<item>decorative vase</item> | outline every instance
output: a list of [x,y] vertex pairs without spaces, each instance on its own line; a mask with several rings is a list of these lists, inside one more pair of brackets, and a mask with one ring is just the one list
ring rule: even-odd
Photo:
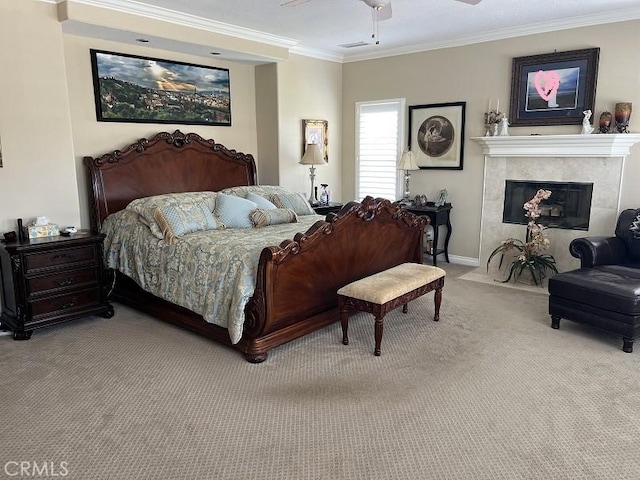
[[622,102],[620,103],[616,103],[615,110],[615,122],[616,128],[619,133],[628,133],[628,125],[632,110],[632,103],[628,102]]
[[606,111],[600,115],[599,120],[599,131],[604,134],[609,133],[610,128],[612,119],[612,115],[610,112]]

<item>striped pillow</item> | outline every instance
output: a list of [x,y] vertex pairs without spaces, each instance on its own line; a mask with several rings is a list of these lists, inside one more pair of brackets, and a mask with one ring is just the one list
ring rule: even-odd
[[251,212],[250,217],[252,223],[255,228],[258,228],[266,226],[288,223],[297,223],[298,219],[296,214],[293,210],[287,209],[276,208],[274,209],[256,209]]

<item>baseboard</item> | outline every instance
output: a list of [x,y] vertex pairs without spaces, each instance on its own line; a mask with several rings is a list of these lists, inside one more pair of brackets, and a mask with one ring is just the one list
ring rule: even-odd
[[479,265],[479,258],[465,257],[454,255],[449,255],[449,259],[451,263],[457,264],[474,267],[478,267]]

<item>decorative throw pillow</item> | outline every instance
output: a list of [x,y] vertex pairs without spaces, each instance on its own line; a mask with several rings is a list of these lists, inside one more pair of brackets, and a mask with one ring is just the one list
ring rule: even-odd
[[154,219],[160,229],[167,244],[173,244],[176,239],[188,233],[207,230],[217,229],[218,225],[212,213],[204,202],[194,202],[192,203],[182,203],[174,205],[167,205],[156,208]]
[[634,238],[639,239],[640,237],[640,213],[638,213],[634,219],[633,219],[629,228],[629,229],[632,234]]
[[250,192],[246,195],[246,199],[252,201],[257,204],[259,209],[268,210],[278,208],[264,196]]
[[164,239],[164,235],[161,228],[157,224],[155,220],[155,214],[157,209],[162,207],[179,205],[185,203],[204,203],[210,212],[214,210],[217,193],[206,191],[204,192],[189,192],[164,194],[136,199],[129,203],[125,209],[136,212],[140,216],[142,223],[146,224],[157,238]]
[[258,228],[266,226],[287,223],[296,223],[298,219],[296,214],[293,210],[277,208],[271,209],[261,209],[259,208],[252,211],[250,215],[251,223],[252,221],[254,227]]
[[218,193],[214,214],[226,228],[252,228],[253,225],[249,217],[250,213],[258,207],[256,203],[241,197]]
[[288,194],[274,194],[271,198],[272,202],[279,208],[287,208],[293,210],[298,215],[310,215],[315,214],[315,212],[305,197],[299,193],[290,193]]
[[220,191],[220,193],[248,198],[248,193],[253,193],[269,198],[271,195],[279,193],[291,193],[285,188],[280,186],[268,185],[247,185],[243,186],[229,187]]

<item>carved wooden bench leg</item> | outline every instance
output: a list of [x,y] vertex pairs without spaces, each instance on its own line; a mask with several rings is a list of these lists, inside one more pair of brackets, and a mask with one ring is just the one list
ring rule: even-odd
[[434,321],[437,322],[439,321],[439,314],[442,298],[442,288],[441,286],[437,288],[436,287],[434,298]]
[[375,319],[375,343],[374,356],[381,356],[381,342],[383,334],[384,322],[384,315],[377,315]]
[[340,320],[342,329],[343,337],[342,342],[345,346],[349,344],[348,335],[348,309],[344,297],[339,297],[339,303],[338,301],[340,316]]

